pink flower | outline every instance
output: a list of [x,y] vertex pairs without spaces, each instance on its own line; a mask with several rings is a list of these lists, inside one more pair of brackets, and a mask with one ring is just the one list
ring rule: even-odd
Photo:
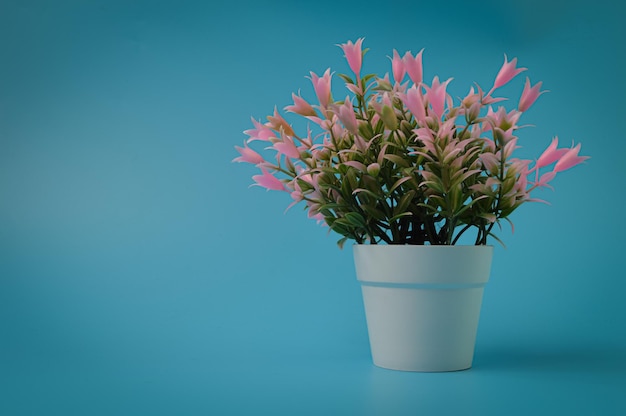
[[426,96],[430,104],[433,111],[437,117],[441,117],[443,113],[445,108],[446,94],[446,90],[447,84],[452,80],[449,79],[443,83],[439,83],[439,78],[435,76],[431,87],[426,87],[427,91]]
[[421,127],[412,131],[416,134],[416,138],[421,141],[425,149],[429,152],[433,154],[437,154],[438,150],[435,144],[435,139],[433,133],[431,129],[427,127]]
[[337,115],[339,119],[343,124],[347,130],[353,134],[358,134],[358,126],[356,117],[353,105],[349,97],[347,97],[342,105],[338,107]]
[[518,110],[521,112],[527,111],[540,95],[547,91],[540,91],[541,86],[543,82],[539,82],[531,87],[529,78],[527,76],[525,85],[518,105]]
[[406,73],[406,71],[403,60],[395,49],[393,52],[392,65],[392,71],[394,79],[396,83],[401,83]]
[[567,151],[557,162],[554,168],[554,172],[559,172],[564,171],[573,167],[590,158],[587,156],[578,156],[579,151],[581,147],[580,143],[572,148],[567,150]]
[[489,122],[484,124],[487,126],[494,126],[499,128],[504,131],[508,131],[517,128],[517,123],[519,120],[522,113],[516,110],[512,110],[508,113],[506,112],[506,108],[501,106],[495,113],[490,106],[487,113],[486,118]]
[[551,143],[541,155],[538,160],[537,160],[533,169],[537,170],[550,165],[560,159],[564,154],[568,152],[568,149],[564,148],[558,149],[558,137],[554,137]]
[[463,98],[461,103],[463,107],[467,108],[468,109],[473,105],[477,103],[480,104],[481,100],[481,98],[480,94],[476,93],[475,94],[474,87],[470,87],[470,89],[466,97]]
[[317,114],[312,106],[306,101],[302,97],[298,96],[294,93],[292,93],[292,97],[294,101],[294,105],[288,106],[285,107],[285,111],[291,112],[305,117],[310,116],[316,116]]
[[548,172],[547,172],[541,176],[535,184],[535,186],[540,187],[548,187],[552,188],[547,184],[556,177],[556,172],[552,171]]
[[492,91],[506,84],[517,75],[528,68],[516,68],[517,58],[515,58],[509,63],[505,54],[505,61],[503,65],[499,71],[496,77]]
[[425,123],[426,115],[425,105],[423,99],[422,95],[420,91],[416,86],[413,86],[407,90],[406,94],[399,94],[402,101],[413,115],[417,121],[421,124]]
[[242,155],[234,159],[233,158],[233,162],[241,162],[250,163],[256,165],[265,162],[265,161],[261,155],[249,147],[244,142],[244,147],[235,146],[236,150]]
[[263,187],[269,190],[277,190],[284,191],[285,189],[283,183],[277,178],[271,174],[265,169],[261,167],[262,175],[256,175],[251,178],[256,182],[253,186],[255,185]]
[[300,153],[293,140],[292,136],[282,135],[282,141],[276,141],[272,147],[278,152],[292,159],[296,159],[300,157]]
[[322,77],[320,77],[314,73],[310,72],[311,76],[311,80],[316,94],[319,102],[322,107],[327,107],[330,101],[331,97],[331,76],[330,69],[327,69]]
[[407,73],[414,84],[418,84],[422,82],[423,78],[422,54],[424,50],[423,48],[414,58],[410,52],[406,52],[402,59]]
[[248,142],[256,140],[268,141],[272,138],[276,137],[276,133],[269,127],[252,118],[252,121],[255,127],[255,129],[244,130],[244,134],[249,136]]
[[316,213],[311,209],[310,208],[308,215],[309,218],[316,220],[317,224],[325,224],[325,219],[324,215],[318,212]]
[[279,113],[276,107],[275,107],[273,115],[267,117],[269,121],[269,125],[272,129],[280,132],[281,131],[290,136],[292,136],[295,134],[292,128],[289,124]]
[[339,45],[342,49],[347,60],[350,68],[357,76],[357,81],[360,77],[360,73],[362,64],[362,43],[365,38],[360,38],[353,44],[350,40],[346,43]]
[[359,85],[351,84],[345,84],[346,88],[354,94],[357,95],[363,95],[363,91],[361,87]]

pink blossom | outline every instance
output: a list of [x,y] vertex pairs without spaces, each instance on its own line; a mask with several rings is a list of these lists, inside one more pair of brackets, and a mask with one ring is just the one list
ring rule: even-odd
[[241,162],[250,163],[256,165],[265,162],[264,158],[258,153],[249,147],[244,142],[244,147],[235,146],[236,150],[242,155],[234,159],[233,158],[233,162]]
[[493,124],[493,126],[497,127],[505,131],[517,128],[517,123],[522,113],[516,110],[512,110],[507,113],[506,108],[501,106],[495,113],[491,107],[489,107],[486,117],[491,123],[485,123],[486,125]]
[[274,130],[279,131],[283,131],[286,135],[292,136],[295,134],[291,126],[279,113],[276,107],[275,107],[273,115],[267,117],[269,122],[269,126]]
[[255,127],[254,129],[245,130],[244,133],[249,136],[248,143],[255,140],[268,141],[272,138],[276,137],[276,133],[269,127],[252,118],[252,121]]
[[463,98],[461,103],[463,107],[468,108],[477,103],[479,103],[480,105],[481,98],[480,94],[476,93],[475,94],[474,87],[470,87],[470,89],[466,97]]
[[564,148],[558,149],[558,137],[554,137],[551,143],[541,155],[537,161],[536,161],[534,169],[537,170],[550,165],[560,159],[564,154],[568,152],[568,149]]
[[424,103],[422,95],[420,91],[416,86],[413,86],[407,90],[406,94],[399,94],[400,98],[409,110],[420,124],[424,123],[426,118],[426,112]]
[[332,134],[337,138],[343,137],[345,131],[340,124],[336,122],[337,118],[335,117],[334,119],[335,121],[332,126],[331,129]]
[[360,73],[362,64],[362,43],[365,38],[360,38],[353,44],[350,40],[346,43],[339,45],[342,49],[347,60],[350,68],[357,76],[357,81],[360,77]]
[[387,106],[392,108],[394,107],[393,102],[392,95],[389,93],[391,92],[385,92],[382,96],[382,102],[383,106]]
[[394,79],[396,83],[401,83],[404,78],[406,71],[403,60],[395,49],[393,52],[392,65],[392,71]]
[[[438,128],[437,135],[439,139],[451,140],[452,136],[456,129],[455,120],[453,119],[449,119]],[[470,141],[465,141],[461,142],[455,142],[454,146],[459,145],[463,147]],[[448,143],[451,144],[453,143]]]
[[527,76],[525,84],[518,106],[518,110],[521,112],[527,111],[540,95],[546,91],[540,91],[541,86],[543,82],[539,82],[531,87],[529,78]]
[[278,152],[290,158],[295,159],[299,158],[300,153],[293,140],[292,136],[283,135],[281,141],[276,141],[272,147]]
[[363,91],[361,87],[359,85],[351,84],[345,84],[346,88],[356,95],[363,95]]
[[466,119],[472,122],[478,118],[482,109],[482,106],[480,102],[476,102],[472,104],[471,104],[469,108],[466,109]]
[[590,158],[587,156],[579,156],[578,154],[581,147],[580,143],[572,148],[567,150],[567,151],[556,163],[554,168],[554,172],[559,172],[564,171],[573,167]]
[[451,79],[449,79],[443,83],[439,83],[439,78],[435,76],[431,87],[426,86],[427,91],[426,96],[430,104],[433,111],[438,118],[442,116],[445,108],[446,94],[446,88]]
[[301,190],[297,183],[297,180],[293,180],[290,184],[290,186],[294,187],[296,189],[290,193],[290,197],[292,198],[293,202],[286,207],[285,212],[289,211],[292,207],[296,205],[304,199],[304,195]]
[[316,189],[319,188],[318,179],[318,175],[313,175],[310,173],[306,173],[299,176],[297,177],[300,179],[309,184]]
[[548,182],[549,182],[555,178],[557,172],[553,171],[551,171],[543,174],[535,184],[535,186],[540,187],[549,187]]
[[255,175],[251,178],[256,182],[254,185],[260,186],[265,188],[269,190],[277,190],[284,191],[285,187],[281,181],[270,173],[265,169],[261,167],[262,175]]
[[511,61],[509,63],[505,54],[505,61],[503,65],[499,71],[496,77],[492,91],[506,84],[517,75],[523,71],[524,71],[528,68],[516,68],[517,58],[515,58]]
[[324,127],[326,120],[321,118],[317,116],[307,116],[306,118],[321,127],[324,128]]
[[330,101],[331,97],[331,76],[330,69],[327,69],[322,77],[320,77],[316,74],[314,72],[310,72],[311,76],[311,80],[316,94],[319,102],[322,107],[327,107]]
[[353,105],[349,97],[347,97],[342,105],[338,107],[337,114],[338,118],[343,124],[347,130],[353,134],[358,134],[358,125]]
[[295,105],[287,106],[285,107],[285,111],[291,112],[303,116],[316,116],[317,114],[313,107],[305,100],[302,97],[298,96],[294,93],[292,93],[292,97]]
[[319,213],[313,213],[313,210],[310,209],[308,215],[309,218],[316,220],[317,224],[325,224],[325,219],[324,215],[318,212]]
[[414,84],[418,84],[422,82],[423,78],[422,54],[424,50],[423,48],[415,57],[412,56],[410,51],[406,52],[402,59],[405,68],[410,78]]
[[433,133],[431,129],[427,127],[421,127],[412,131],[416,134],[416,138],[421,141],[426,150],[433,154],[437,154],[438,152],[437,148],[435,144],[435,139]]

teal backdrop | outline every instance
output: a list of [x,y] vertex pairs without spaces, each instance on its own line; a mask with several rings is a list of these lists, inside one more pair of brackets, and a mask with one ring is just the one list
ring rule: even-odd
[[[624,266],[624,124],[626,108],[624,5],[618,1],[349,1],[47,1],[0,1],[0,415],[35,415],[626,415],[626,274]],[[425,79],[454,77],[449,91],[462,96],[474,81],[489,88],[506,54],[529,69],[525,74],[548,89],[522,119],[531,126],[520,132],[521,154],[534,158],[557,134],[563,143],[582,142],[582,154],[592,156],[586,163],[560,175],[541,196],[551,204],[527,204],[514,214],[515,231],[501,230],[506,248],[496,246],[491,278],[485,293],[473,368],[464,372],[435,374],[400,373],[376,368],[371,363],[363,307],[349,246],[339,251],[335,238],[296,207],[285,213],[289,196],[250,186],[254,167],[231,162],[252,121],[292,103],[291,92],[312,96],[308,71],[349,71],[337,44],[365,36],[365,72],[388,72],[392,51],[423,50]],[[522,91],[524,76],[503,90],[516,98]],[[337,97],[346,94],[336,80]]]

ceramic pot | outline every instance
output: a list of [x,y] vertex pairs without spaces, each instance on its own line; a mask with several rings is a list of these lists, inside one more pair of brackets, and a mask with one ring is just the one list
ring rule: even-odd
[[489,278],[493,251],[493,246],[355,245],[353,249],[357,278],[361,285],[373,363],[377,366],[395,370],[432,372],[461,370],[470,368],[472,364],[484,287]]

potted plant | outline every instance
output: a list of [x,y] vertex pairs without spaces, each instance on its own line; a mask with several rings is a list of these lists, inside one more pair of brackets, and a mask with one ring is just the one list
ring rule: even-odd
[[[525,202],[538,201],[530,196],[537,188],[548,187],[555,175],[588,159],[579,155],[580,145],[560,148],[556,137],[535,161],[515,157],[520,117],[542,93],[540,82],[532,86],[527,78],[516,108],[507,110],[495,92],[527,68],[517,68],[517,59],[505,60],[487,93],[476,84],[456,103],[447,91],[451,79],[441,81],[436,75],[429,84],[423,78],[422,51],[416,54],[393,51],[390,76],[362,75],[363,39],[340,45],[353,75],[339,75],[347,89],[347,97],[335,100],[330,87],[334,76],[328,68],[322,75],[309,73],[317,101],[314,105],[293,93],[293,104],[285,107],[286,112],[305,118],[309,126],[299,134],[276,108],[265,124],[253,119],[254,128],[244,132],[249,136],[234,161],[251,163],[261,170],[253,177],[254,185],[290,194],[294,204],[302,203],[309,216],[340,235],[339,246],[352,239],[357,276],[361,282],[374,364],[385,368],[419,371],[454,371],[471,367],[483,289],[489,277],[492,252],[489,239],[500,241],[494,230]],[[262,151],[248,147],[252,142],[261,143]]]

